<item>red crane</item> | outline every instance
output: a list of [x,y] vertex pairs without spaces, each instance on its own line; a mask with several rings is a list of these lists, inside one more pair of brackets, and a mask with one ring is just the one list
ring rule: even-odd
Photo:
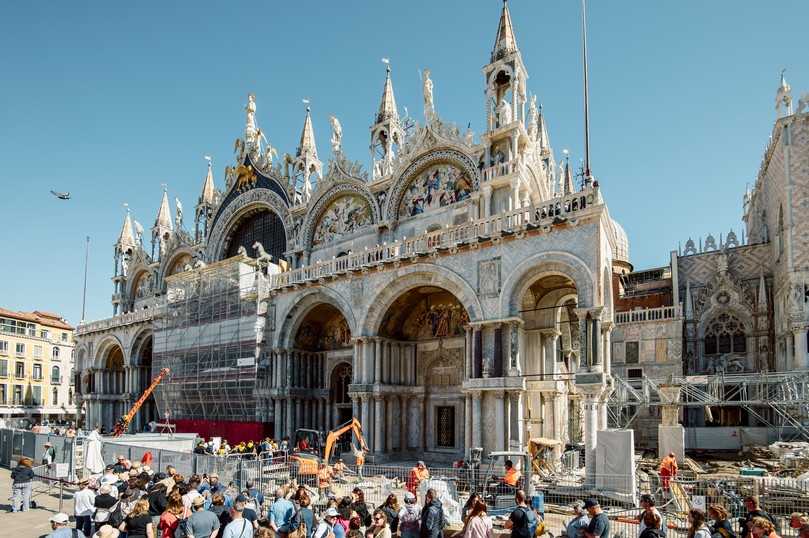
[[163,368],[159,373],[152,381],[150,385],[133,405],[128,412],[119,419],[114,426],[113,435],[115,437],[119,436],[126,432],[131,421],[137,413],[143,404],[161,382],[170,372],[170,368]]

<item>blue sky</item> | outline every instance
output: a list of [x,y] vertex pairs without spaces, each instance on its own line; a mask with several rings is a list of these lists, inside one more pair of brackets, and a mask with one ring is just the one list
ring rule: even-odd
[[[345,151],[353,158],[368,161],[368,129],[380,97],[384,76],[383,56],[391,58],[397,102],[415,112],[421,112],[419,68],[430,67],[440,116],[480,132],[485,118],[481,68],[488,60],[501,8],[498,0],[316,1],[291,2],[18,2],[5,5],[0,22],[0,175],[3,233],[0,237],[0,305],[13,309],[58,311],[74,323],[80,318],[85,234],[92,237],[88,282],[87,319],[109,317],[114,245],[127,203],[147,229],[153,223],[164,182],[191,215],[205,172],[204,154],[214,156],[216,182],[221,186],[224,165],[231,164],[233,140],[243,132],[245,94],[256,92],[259,124],[279,151],[294,152],[305,115],[301,98],[310,97],[321,158],[328,156],[328,114],[337,114],[343,125]],[[777,10],[768,2],[729,0],[661,2],[592,0],[589,7],[591,80],[592,163],[613,214],[626,228],[636,269],[666,264],[669,251],[689,237],[740,229],[741,199],[746,183],[753,183],[775,114],[773,106],[780,68],[785,67],[796,98],[809,89],[806,25],[809,3],[796,0],[779,2]],[[577,162],[583,152],[579,4],[573,0],[512,0],[511,8],[519,46],[530,75],[529,88],[543,104],[557,156],[567,147]],[[74,199],[63,203],[50,196],[49,189],[71,191]]]

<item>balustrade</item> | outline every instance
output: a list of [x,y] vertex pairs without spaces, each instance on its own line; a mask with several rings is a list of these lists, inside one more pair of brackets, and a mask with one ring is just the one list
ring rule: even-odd
[[681,310],[679,306],[664,306],[666,307],[649,308],[615,313],[615,323],[619,324],[656,321],[668,319],[673,319],[681,317]]

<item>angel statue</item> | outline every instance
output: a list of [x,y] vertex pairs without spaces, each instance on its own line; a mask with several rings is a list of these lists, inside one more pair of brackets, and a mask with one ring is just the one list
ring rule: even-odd
[[264,154],[264,165],[268,168],[272,166],[274,157],[277,158],[278,156],[277,150],[271,145],[267,141]]
[[528,130],[530,139],[535,139],[538,132],[538,118],[539,114],[538,111],[536,95],[532,95],[529,106],[529,126]]
[[423,88],[424,110],[425,119],[428,121],[432,120],[434,116],[433,89],[433,83],[430,77],[431,73],[429,69],[425,69],[423,73]]
[[251,93],[248,96],[248,102],[245,108],[246,112],[246,125],[245,132],[246,138],[250,139],[254,136],[256,131],[255,116],[256,108],[255,95]]
[[181,201],[175,197],[176,215],[175,219],[176,221],[176,225],[177,229],[181,229],[183,220],[183,207]]
[[133,223],[135,230],[137,243],[142,247],[142,239],[144,231],[143,226],[136,220],[134,220]]
[[508,102],[504,99],[502,99],[501,102],[497,108],[499,127],[502,127],[511,123],[512,120],[511,107]]
[[332,134],[331,139],[332,150],[335,155],[342,153],[341,143],[342,139],[342,129],[341,125],[339,121],[333,114],[330,118],[330,122],[332,130]]

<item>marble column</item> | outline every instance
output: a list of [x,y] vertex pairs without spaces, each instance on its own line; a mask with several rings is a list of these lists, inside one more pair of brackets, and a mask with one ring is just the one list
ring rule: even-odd
[[368,384],[373,383],[374,369],[373,359],[374,345],[371,339],[367,338],[363,341],[363,383]]
[[370,448],[373,444],[373,435],[374,431],[370,409],[370,400],[368,396],[359,397],[362,414],[361,422],[363,426],[364,431],[367,432],[367,438],[366,440]]
[[376,349],[381,350],[381,375],[380,382],[384,384],[390,384],[390,376],[391,372],[390,365],[390,347],[388,341],[381,341],[381,345]]
[[395,403],[398,403],[398,398],[393,397],[391,398],[385,398],[384,402],[385,410],[386,448],[388,452],[394,452],[394,435],[396,429],[394,426],[394,421],[391,419],[401,414],[396,412],[396,407]]
[[[509,442],[516,444],[516,449],[521,450],[525,445],[524,441],[523,420],[523,415],[524,411],[523,407],[524,397],[522,391],[514,391],[509,394],[510,420],[510,431]],[[506,449],[511,450],[510,446]]]
[[501,451],[506,449],[505,444],[505,423],[507,419],[505,409],[505,394],[501,391],[494,391],[493,395],[495,399],[495,411],[496,415],[495,428],[495,434],[496,440],[495,449]]
[[584,402],[584,418],[585,422],[584,431],[585,457],[585,477],[587,485],[591,487],[595,485],[596,461],[597,429],[598,425],[598,395],[591,393],[585,393]]
[[374,383],[378,384],[382,383],[382,341],[380,338],[376,338],[375,342],[374,371]]
[[542,338],[542,346],[543,354],[542,369],[543,379],[549,379],[556,372],[557,350],[558,337],[561,336],[561,332],[555,328],[547,328],[540,331]]
[[482,395],[480,391],[474,391],[472,394],[472,443],[474,448],[478,448],[483,447],[482,440]]
[[356,338],[353,343],[352,379],[353,383],[361,383],[362,381],[363,364],[362,359],[363,359],[362,352],[362,341]]
[[409,404],[409,400],[408,396],[402,395],[400,398],[400,412],[399,416],[400,420],[400,451],[403,452],[407,451],[408,447],[408,424]]
[[468,325],[464,327],[465,337],[464,355],[465,359],[464,364],[464,378],[469,379],[473,378],[473,359],[472,336],[472,328]]
[[797,328],[793,329],[795,346],[794,363],[794,369],[805,369],[809,368],[809,352],[807,352],[807,327],[802,328]]
[[472,397],[468,392],[465,396],[464,421],[464,432],[465,454],[466,458],[469,458],[470,453],[470,449],[472,446]]
[[385,402],[382,396],[376,395],[374,398],[374,428],[375,432],[374,436],[375,440],[374,445],[374,454],[381,454],[385,452],[385,420],[384,406]]
[[426,437],[428,423],[429,423],[427,415],[426,397],[422,396],[420,400],[420,416],[419,420],[420,424],[420,443],[422,451],[427,449],[427,435]]

